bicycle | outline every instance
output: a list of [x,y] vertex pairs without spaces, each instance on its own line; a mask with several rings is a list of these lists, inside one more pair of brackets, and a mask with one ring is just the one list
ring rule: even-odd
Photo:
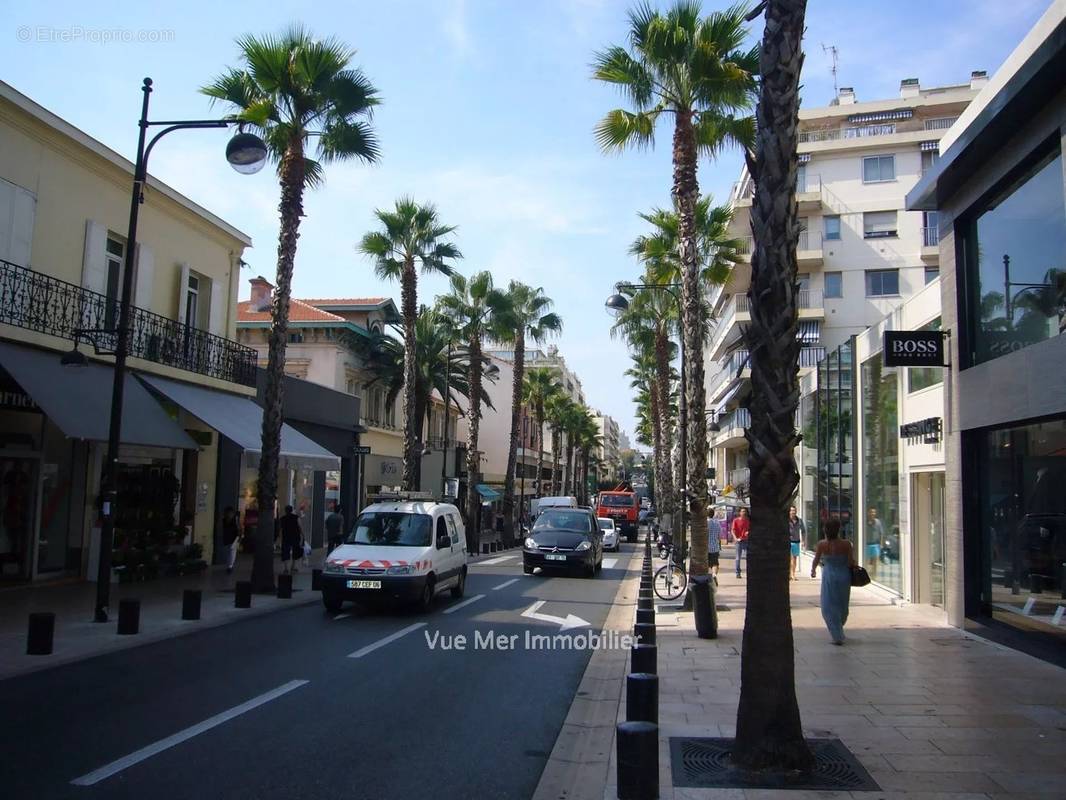
[[675,545],[665,545],[667,562],[654,573],[653,584],[653,590],[660,599],[667,600],[675,600],[682,596],[687,587],[688,578],[683,563],[684,559],[682,554],[680,563],[675,563],[674,557],[675,553]]

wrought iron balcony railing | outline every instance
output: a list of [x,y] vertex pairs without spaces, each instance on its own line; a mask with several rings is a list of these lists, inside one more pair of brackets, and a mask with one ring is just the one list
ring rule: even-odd
[[[91,342],[102,352],[113,351],[120,303],[102,294],[0,259],[0,322],[70,340],[91,338],[79,331],[92,331]],[[256,386],[256,351],[231,340],[208,333],[133,305],[130,310],[129,356],[246,386]]]

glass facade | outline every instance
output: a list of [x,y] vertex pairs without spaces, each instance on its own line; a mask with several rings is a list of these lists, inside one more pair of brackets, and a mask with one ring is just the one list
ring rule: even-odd
[[815,517],[808,517],[808,547],[812,550],[822,524],[829,519],[840,519],[843,537],[854,539],[855,530],[853,516],[852,491],[854,455],[852,382],[853,360],[853,343],[849,341],[830,353],[818,366],[818,385],[815,415],[818,456],[817,477],[817,525],[809,524]]
[[898,423],[897,369],[883,367],[881,352],[862,363],[861,381],[863,434],[862,438],[863,502],[863,560],[871,578],[898,593],[902,593],[902,580],[900,540],[899,446]]
[[[912,367],[907,369],[907,392],[912,393],[943,383],[944,367]],[[919,328],[920,331],[941,331],[942,324],[941,317],[937,318]]]
[[1056,140],[1055,148],[1025,171],[1004,191],[984,204],[965,230],[966,262],[973,311],[971,316],[972,358],[975,363],[983,363],[1063,333],[1066,329],[1066,203],[1064,199],[1062,157]]

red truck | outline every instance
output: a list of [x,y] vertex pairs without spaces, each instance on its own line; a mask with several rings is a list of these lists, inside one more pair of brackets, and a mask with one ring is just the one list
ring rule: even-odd
[[637,541],[638,521],[640,502],[639,497],[628,484],[621,484],[613,490],[600,492],[597,502],[596,511],[597,517],[603,517],[613,519],[617,528],[625,535],[628,542],[633,542]]

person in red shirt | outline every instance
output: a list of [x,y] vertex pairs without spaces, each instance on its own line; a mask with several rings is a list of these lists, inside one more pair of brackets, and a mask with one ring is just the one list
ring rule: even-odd
[[735,562],[735,573],[738,580],[741,576],[741,559],[742,555],[746,558],[748,546],[748,537],[750,530],[750,521],[748,517],[748,512],[746,508],[741,508],[737,517],[733,519],[731,533],[736,543]]

